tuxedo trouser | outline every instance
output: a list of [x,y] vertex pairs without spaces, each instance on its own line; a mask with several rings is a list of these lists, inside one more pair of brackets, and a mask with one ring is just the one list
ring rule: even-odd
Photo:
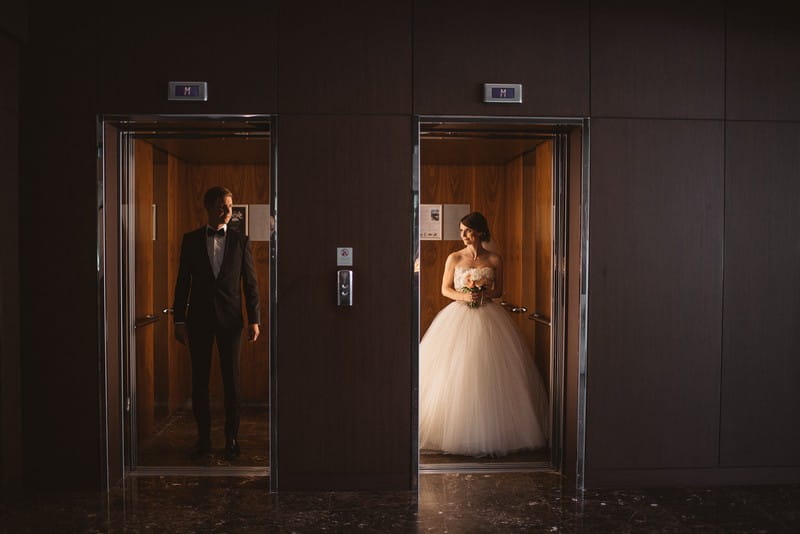
[[201,441],[210,442],[211,424],[209,386],[213,345],[215,338],[218,349],[221,374],[224,388],[225,424],[225,439],[236,439],[239,429],[241,396],[240,381],[240,352],[242,340],[242,328],[225,328],[213,325],[189,325],[189,344],[192,366],[192,407],[198,430],[198,436]]

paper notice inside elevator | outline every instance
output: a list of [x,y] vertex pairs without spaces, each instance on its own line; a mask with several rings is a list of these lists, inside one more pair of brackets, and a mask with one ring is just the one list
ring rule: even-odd
[[270,204],[249,204],[249,237],[252,242],[264,241],[269,241],[272,229],[270,210]]
[[419,234],[420,240],[442,240],[442,204],[420,204],[420,221]]

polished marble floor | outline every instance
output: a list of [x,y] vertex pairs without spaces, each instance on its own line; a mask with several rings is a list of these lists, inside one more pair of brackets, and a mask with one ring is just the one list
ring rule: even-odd
[[[267,405],[242,406],[239,439],[242,449],[242,455],[232,463],[224,459],[224,409],[217,405],[212,412],[212,434],[214,438],[212,456],[199,462],[191,460],[187,453],[195,443],[197,438],[195,422],[190,408],[177,410],[158,424],[152,435],[144,436],[138,450],[138,466],[152,468],[162,467],[219,466],[256,467],[267,467],[269,463],[269,414]],[[521,451],[512,453],[500,458],[488,457],[474,457],[440,453],[436,451],[421,451],[419,459],[420,466],[444,466],[452,464],[483,466],[506,463],[549,463],[550,448],[545,448],[534,451]]]
[[135,477],[106,494],[74,492],[70,493],[17,496],[17,502],[1,505],[0,533],[47,532],[67,533],[127,532],[214,533],[267,532],[493,533],[502,532],[576,532],[599,533],[653,532],[800,533],[800,485],[782,486],[587,491],[582,496],[564,487],[558,475],[540,472],[493,474],[427,474],[420,477],[419,491],[367,492],[293,492],[269,493],[267,477],[226,478],[222,477]]

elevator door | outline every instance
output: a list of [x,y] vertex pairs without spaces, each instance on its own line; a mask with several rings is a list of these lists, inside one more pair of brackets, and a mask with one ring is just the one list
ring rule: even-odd
[[[123,278],[121,299],[123,312],[122,361],[124,432],[123,448],[126,468],[140,474],[165,472],[173,468],[213,469],[254,475],[267,474],[270,460],[270,313],[270,189],[271,161],[268,129],[233,131],[218,123],[161,123],[157,121],[139,125],[126,123],[119,136],[121,262]],[[255,265],[262,311],[261,335],[255,343],[243,343],[240,357],[242,406],[239,437],[242,453],[235,461],[224,460],[224,396],[216,346],[212,355],[210,390],[212,417],[212,455],[199,461],[189,454],[198,437],[191,402],[192,363],[188,348],[175,339],[171,309],[183,235],[206,224],[203,193],[217,184],[233,190],[234,217],[229,225],[249,237]]]
[[[564,168],[556,165],[559,143],[557,129],[551,125],[442,122],[420,125],[420,205],[429,210],[431,205],[440,210],[443,223],[459,224],[448,212],[480,211],[487,217],[492,237],[486,247],[502,256],[504,292],[499,301],[522,335],[544,385],[532,385],[550,398],[550,408],[541,421],[551,429],[547,447],[531,451],[517,451],[499,458],[485,456],[477,458],[428,450],[420,450],[419,463],[421,470],[507,469],[514,464],[519,468],[559,468],[561,456],[560,392],[563,388],[563,376],[552,370],[562,368],[553,362],[563,357],[563,350],[554,349],[553,322],[558,320],[557,306],[564,303],[556,297],[560,286],[554,282],[554,250],[561,222],[556,217],[558,198],[557,191],[565,180]],[[463,247],[457,235],[448,236],[444,227],[439,238],[419,240],[420,339],[424,336],[434,318],[450,301],[440,294],[444,262],[449,254]]]

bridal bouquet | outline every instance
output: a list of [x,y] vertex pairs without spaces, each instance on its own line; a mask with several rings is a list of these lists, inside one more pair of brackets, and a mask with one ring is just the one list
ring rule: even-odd
[[[481,277],[475,278],[473,279],[472,275],[467,275],[466,280],[466,286],[461,288],[461,291],[467,293],[475,293],[484,291],[488,286],[489,284],[487,280]],[[470,301],[467,303],[470,308],[477,308],[483,304],[483,295],[482,293],[480,301]]]

